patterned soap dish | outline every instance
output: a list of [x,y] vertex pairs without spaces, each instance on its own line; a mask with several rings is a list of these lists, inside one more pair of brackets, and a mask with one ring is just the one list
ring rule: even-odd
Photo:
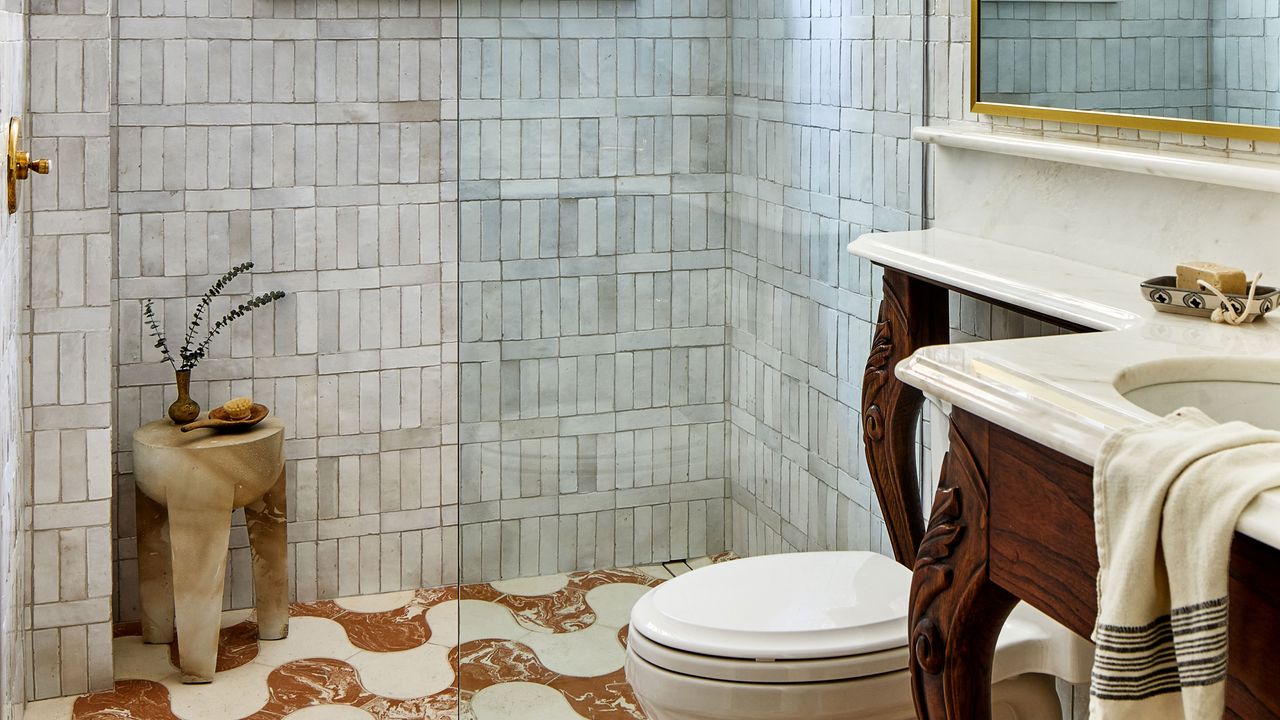
[[[1172,276],[1159,276],[1140,283],[1144,298],[1159,311],[1207,318],[1225,304],[1209,290],[1187,290],[1176,287],[1176,278]],[[1234,311],[1243,318],[1243,322],[1252,322],[1264,316],[1280,303],[1280,289],[1259,284],[1251,302],[1247,294],[1225,294]]]
[[224,408],[218,407],[210,410],[207,418],[191,422],[180,427],[181,431],[185,433],[196,429],[207,428],[225,431],[239,431],[247,429],[257,424],[267,417],[269,410],[265,405],[254,403],[251,408],[249,416],[241,419],[232,419]]

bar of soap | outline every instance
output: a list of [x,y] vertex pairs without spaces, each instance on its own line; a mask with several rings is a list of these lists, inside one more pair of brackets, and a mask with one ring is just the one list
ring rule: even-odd
[[1176,287],[1185,290],[1201,290],[1198,280],[1203,280],[1225,294],[1245,294],[1247,290],[1247,282],[1243,270],[1210,262],[1195,261],[1178,264],[1176,270]]

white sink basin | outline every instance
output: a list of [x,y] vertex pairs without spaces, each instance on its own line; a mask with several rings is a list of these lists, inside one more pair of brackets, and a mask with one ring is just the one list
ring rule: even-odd
[[1183,407],[1194,406],[1219,422],[1244,421],[1261,428],[1280,430],[1280,361],[1219,357],[1198,357],[1194,358],[1175,358],[1135,365],[1123,370],[1114,381],[1114,386],[1128,401],[1150,412],[1162,416]]

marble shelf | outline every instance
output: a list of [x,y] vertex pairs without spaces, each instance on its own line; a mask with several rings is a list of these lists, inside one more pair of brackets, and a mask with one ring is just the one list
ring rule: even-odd
[[1063,163],[1268,192],[1280,192],[1280,162],[1266,162],[1154,149],[996,132],[985,129],[918,127],[911,133],[915,140],[945,147],[977,151]]

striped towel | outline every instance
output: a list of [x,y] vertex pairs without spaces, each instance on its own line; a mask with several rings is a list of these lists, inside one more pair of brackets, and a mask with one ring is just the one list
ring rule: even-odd
[[1218,424],[1194,408],[1185,408],[1152,423],[1121,429],[1106,439],[1099,453],[1094,476],[1096,537],[1100,566],[1098,578],[1098,617],[1093,636],[1096,648],[1091,687],[1090,715],[1091,719],[1218,720],[1223,716],[1227,652],[1227,598],[1230,545],[1239,514],[1259,492],[1280,486],[1280,432],[1265,431],[1241,422]]

